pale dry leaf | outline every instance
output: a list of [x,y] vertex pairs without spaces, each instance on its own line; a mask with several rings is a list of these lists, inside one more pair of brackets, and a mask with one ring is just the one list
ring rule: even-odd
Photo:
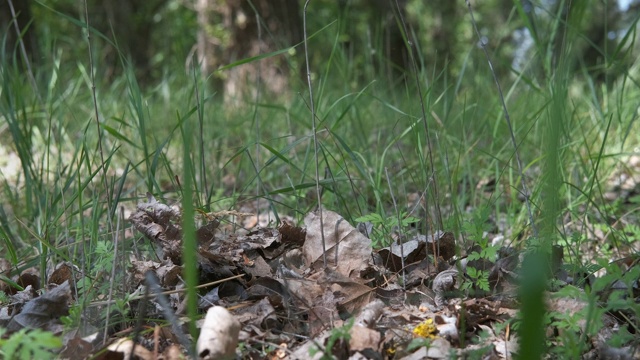
[[[359,277],[360,271],[366,269],[371,255],[370,240],[356,229],[337,213],[327,210],[322,210],[325,245],[327,264],[343,275],[349,277]],[[317,269],[323,266],[323,250],[321,224],[319,215],[315,212],[311,212],[306,216],[304,221],[307,228],[306,239],[303,247],[303,251],[307,266]]]
[[276,311],[266,296],[259,301],[249,306],[235,310],[236,317],[241,323],[246,325],[250,324],[260,329],[269,330],[277,329],[279,325],[276,315]]
[[380,352],[381,350],[381,336],[380,332],[375,330],[360,326],[353,326],[350,331],[349,347],[350,351],[362,351],[368,349],[372,349],[373,351]]
[[459,338],[457,324],[458,323],[457,319],[454,315],[450,317],[443,314],[437,314],[434,318],[436,325],[437,330],[438,328],[438,335],[444,337],[456,340]]
[[435,359],[448,359],[450,355],[451,345],[448,341],[442,338],[436,338],[430,342],[429,347],[422,347],[413,353],[402,358],[399,360],[412,360]]
[[384,303],[379,299],[375,299],[364,307],[361,313],[357,317],[355,323],[357,326],[361,326],[369,328],[374,328],[378,319],[381,315],[384,307]]
[[200,359],[235,359],[235,350],[238,344],[238,339],[241,326],[240,322],[227,310],[223,307],[219,306],[212,306],[207,312],[197,343],[197,352]]
[[145,348],[141,344],[136,344],[130,339],[124,338],[120,338],[106,348],[109,351],[122,354],[122,359],[125,360],[135,359],[150,360],[154,359],[153,353]]
[[519,348],[518,339],[513,335],[509,340],[499,339],[494,339],[493,344],[496,352],[501,358],[508,359],[513,359],[517,355]]
[[[314,341],[306,341],[299,347],[289,355],[288,360],[318,360],[323,359],[323,356],[328,355],[323,352],[324,349],[319,349],[318,346],[324,344],[331,334],[331,331],[326,330],[314,337]],[[313,350],[317,350],[313,356],[309,355]]]

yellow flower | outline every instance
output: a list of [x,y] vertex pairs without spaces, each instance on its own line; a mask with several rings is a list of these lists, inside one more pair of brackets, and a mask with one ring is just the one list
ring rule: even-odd
[[420,337],[430,339],[435,339],[436,337],[437,329],[433,323],[433,319],[429,318],[422,322],[414,328],[413,333],[415,337]]

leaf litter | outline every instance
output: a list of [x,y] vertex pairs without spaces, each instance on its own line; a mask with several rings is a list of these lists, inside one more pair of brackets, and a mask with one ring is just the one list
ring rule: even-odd
[[[517,269],[520,253],[507,246],[500,246],[493,262],[467,256],[480,250],[472,247],[461,254],[456,254],[456,239],[450,231],[400,238],[385,248],[372,250],[366,224],[352,225],[337,213],[323,208],[321,221],[317,211],[306,215],[303,228],[292,225],[293,220],[283,221],[279,227],[223,228],[220,219],[227,215],[241,221],[252,214],[233,212],[202,214],[197,232],[200,291],[199,307],[206,316],[198,325],[201,337],[192,340],[186,332],[184,284],[182,278],[182,246],[181,211],[160,202],[148,193],[147,202],[141,202],[129,219],[136,229],[157,247],[158,260],[148,260],[129,253],[125,291],[131,304],[144,305],[148,310],[131,313],[141,322],[138,326],[111,333],[106,345],[96,333],[68,332],[60,358],[101,358],[178,359],[187,353],[179,337],[197,345],[198,358],[207,359],[324,359],[328,358],[373,359],[433,359],[456,358],[473,355],[488,359],[509,359],[518,353],[518,341],[512,326],[517,316]],[[75,302],[74,284],[80,271],[67,263],[59,263],[49,278],[50,287],[40,295],[31,284],[19,291],[9,282],[0,281],[1,290],[12,294],[11,305],[0,307],[0,325],[12,332],[25,328],[44,329],[63,334],[62,318],[69,314],[69,305]],[[601,314],[606,324],[597,334],[587,334],[592,342],[590,353],[619,355],[620,350],[606,343],[615,330],[637,320]],[[556,296],[547,301],[551,314],[580,315],[588,305],[574,296]],[[481,270],[487,273],[487,289],[481,289],[468,269]],[[160,293],[149,295],[149,273],[154,275]],[[580,321],[575,329],[560,329],[585,334],[585,321]],[[177,321],[170,328],[158,318]],[[14,278],[19,280],[34,272],[25,271]],[[105,311],[105,302],[92,305]],[[636,351],[622,343],[629,355]],[[322,245],[321,222],[325,241]],[[88,329],[101,328],[98,323]]]

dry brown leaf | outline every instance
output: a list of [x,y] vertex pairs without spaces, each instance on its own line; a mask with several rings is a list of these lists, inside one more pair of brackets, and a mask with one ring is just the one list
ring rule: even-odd
[[376,352],[381,352],[381,336],[380,332],[376,330],[370,329],[366,327],[356,325],[351,328],[350,332],[349,347],[350,351],[362,351],[367,349],[371,349]]
[[[356,229],[337,213],[324,209],[322,212],[327,264],[343,275],[349,277],[359,277],[361,271],[367,268],[371,253],[370,240]],[[322,235],[320,223],[320,218],[316,211],[307,215],[304,221],[307,228],[306,239],[303,247],[303,251],[307,266],[316,269],[323,267],[323,252]]]
[[[71,263],[66,262],[62,262],[57,264],[54,271],[49,277],[49,283],[54,284],[60,285],[66,281],[71,281],[73,277],[73,270],[72,266],[75,266]],[[78,271],[77,267],[75,271]]]
[[327,269],[314,275],[310,278],[316,280],[325,289],[332,292],[335,301],[334,305],[341,311],[345,311],[352,314],[358,312],[373,300],[375,296],[374,289],[351,278],[349,278],[340,273],[329,269]]
[[79,337],[75,337],[68,340],[65,345],[61,353],[60,352],[60,357],[64,359],[84,359],[89,358],[92,353],[94,349],[92,344],[84,339]]
[[15,316],[7,326],[7,331],[12,332],[17,331],[23,328],[40,329],[51,331],[55,333],[62,330],[62,326],[59,317],[68,315],[69,311],[68,302],[71,296],[70,285],[66,282],[48,291],[43,295],[27,302],[24,307],[21,313]]
[[180,211],[159,202],[149,193],[147,193],[147,202],[142,202],[137,205],[137,211],[132,214],[129,219],[138,231],[162,247],[164,257],[169,258],[176,264],[181,264],[182,250],[182,231],[179,222],[181,216]]
[[336,308],[337,300],[332,292],[312,279],[298,278],[284,280],[285,287],[292,295],[293,302],[296,307],[307,311],[309,331],[312,335],[316,335],[323,331],[329,325],[333,319],[339,319],[338,312]]
[[260,329],[265,330],[279,329],[281,327],[276,316],[276,311],[267,297],[247,307],[242,307],[235,311],[234,312],[236,319],[245,325],[250,324],[255,326]]

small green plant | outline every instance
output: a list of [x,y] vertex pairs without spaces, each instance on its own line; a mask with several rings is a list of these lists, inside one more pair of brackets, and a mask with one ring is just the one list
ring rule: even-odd
[[350,318],[344,325],[340,327],[336,327],[332,329],[331,333],[327,339],[323,350],[317,347],[311,347],[309,351],[310,356],[313,357],[317,354],[322,351],[323,355],[320,359],[323,360],[333,360],[335,357],[332,355],[336,346],[340,346],[341,343],[347,343],[351,338],[350,331],[355,321],[355,318]]
[[6,330],[0,327],[0,358],[9,360],[14,359],[41,359],[52,358],[53,354],[49,351],[63,346],[60,338],[55,336],[50,332],[37,329],[34,330],[24,329],[14,333],[6,339],[3,336]]
[[60,319],[66,329],[72,329],[76,327],[80,324],[82,313],[82,309],[80,305],[76,305],[69,308],[69,315],[60,317]]
[[[467,260],[471,263],[475,261],[494,263],[497,255],[498,247],[491,244],[485,234],[489,229],[488,220],[490,213],[489,207],[482,207],[473,212],[470,220],[466,221],[463,225],[463,230],[471,241],[475,244],[474,249],[468,256]],[[465,280],[460,288],[463,290],[469,290],[475,288],[485,291],[490,291],[489,280],[489,272],[481,269],[478,269],[473,266],[467,266],[466,272],[470,279]]]
[[639,240],[640,240],[640,226],[639,226],[635,224],[628,224],[624,226],[623,231],[626,236],[623,238],[628,242],[626,243],[631,244]]
[[[597,278],[592,285],[584,289],[567,285],[552,295],[552,297],[569,299],[573,302],[575,311],[567,311],[563,309],[547,312],[545,326],[553,328],[558,335],[547,340],[547,346],[553,354],[559,358],[578,358],[588,350],[589,344],[586,338],[597,336],[604,325],[603,316],[609,312],[619,310],[629,311],[636,317],[639,311],[635,303],[632,289],[634,283],[640,274],[640,268],[634,268],[624,272],[618,267],[602,260],[599,265],[590,265],[590,268],[603,267],[607,269],[607,275]],[[627,345],[636,338],[624,327],[622,327],[606,340],[609,345],[616,348]],[[623,285],[617,289],[613,289],[614,284]]]
[[379,214],[375,213],[368,214],[355,219],[357,222],[364,223],[368,222],[372,224],[372,232],[369,236],[371,240],[373,249],[378,249],[390,246],[392,242],[391,235],[395,228],[399,228],[403,231],[407,230],[411,225],[420,221],[420,219],[412,216],[408,216],[407,212],[402,212],[399,217],[394,216],[384,217]]
[[424,347],[429,348],[433,339],[431,338],[418,337],[411,340],[411,341],[407,346],[406,351],[409,352],[415,351],[417,349]]
[[11,299],[7,294],[6,292],[2,291],[0,291],[0,304],[8,304],[11,300]]
[[488,271],[478,270],[473,267],[469,267],[465,270],[467,270],[467,274],[470,278],[464,282],[462,286],[462,290],[468,290],[473,288],[474,286],[484,291],[490,291],[489,280],[489,275]]

